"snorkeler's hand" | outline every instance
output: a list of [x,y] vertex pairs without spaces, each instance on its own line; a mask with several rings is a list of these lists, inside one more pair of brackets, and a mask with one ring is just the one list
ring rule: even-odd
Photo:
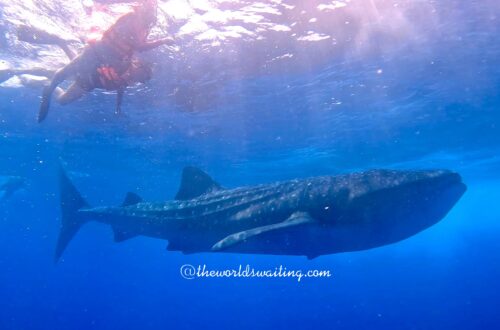
[[123,98],[124,92],[124,88],[119,88],[117,91],[117,101],[115,111],[115,115],[120,115],[122,114],[121,109]]
[[173,45],[175,40],[171,37],[165,37],[163,38],[152,41],[147,41],[141,44],[136,45],[135,48],[138,51],[146,51],[151,50],[162,45]]
[[159,39],[158,42],[163,45],[164,44],[169,45],[173,45],[175,42],[174,38],[170,37],[166,37]]
[[120,117],[122,116],[121,107],[116,107],[114,114],[115,116]]

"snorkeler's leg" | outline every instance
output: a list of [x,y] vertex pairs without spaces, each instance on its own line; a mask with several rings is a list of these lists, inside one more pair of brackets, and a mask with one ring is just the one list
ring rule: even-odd
[[17,74],[26,74],[30,75],[39,76],[50,78],[54,75],[56,71],[43,68],[33,68],[29,69],[20,69]]
[[69,47],[67,43],[63,43],[65,44],[58,44],[58,45],[63,51],[70,60],[73,60],[76,56],[76,55]]
[[42,68],[22,69],[12,69],[8,68],[10,69],[0,69],[0,83],[5,81],[16,75],[22,75],[26,74],[31,75],[45,77],[50,78],[54,75],[54,71]]
[[92,74],[97,68],[99,64],[100,58],[96,56],[95,45],[89,45],[76,57],[67,65],[63,68],[57,71],[52,80],[49,86],[44,89],[40,108],[38,118],[39,123],[46,118],[49,109],[51,96],[57,86],[62,82],[72,76]]
[[51,80],[50,84],[43,89],[42,98],[38,114],[38,118],[37,119],[38,123],[42,122],[46,117],[48,113],[50,105],[50,100],[53,92],[56,87],[63,81],[64,81],[63,75],[59,75],[60,71],[58,71],[55,75],[53,79]]
[[50,101],[52,94],[57,86],[65,80],[71,76],[75,74],[77,69],[80,64],[80,59],[77,57],[65,67],[57,71],[51,81],[49,85],[44,88],[42,96],[42,100],[39,111],[38,116],[38,123],[42,122],[46,117],[48,113],[50,105]]
[[31,26],[23,25],[19,25],[17,28],[17,36],[20,41],[24,41],[33,44],[49,44],[53,45],[65,42],[65,40],[58,36],[50,33]]
[[44,77],[40,78],[41,77],[36,78],[28,76],[22,75],[19,78],[21,82],[24,87],[35,88],[42,88],[46,86],[50,83],[50,80]]
[[63,50],[70,60],[73,60],[75,57],[75,53],[70,49],[68,45],[68,41],[58,36],[31,26],[24,25],[20,25],[17,29],[17,35],[19,40],[27,42],[34,44],[57,45]]
[[57,87],[54,91],[55,97],[59,104],[64,105],[71,103],[82,97],[86,92],[87,91],[83,89],[78,82],[73,82],[67,90],[65,91],[61,88]]

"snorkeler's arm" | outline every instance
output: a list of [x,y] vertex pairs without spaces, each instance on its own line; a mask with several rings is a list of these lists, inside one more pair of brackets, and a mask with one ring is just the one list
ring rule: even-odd
[[121,107],[123,99],[123,97],[125,89],[126,88],[122,87],[117,90],[117,100],[115,112],[116,115],[120,115],[121,113]]
[[143,43],[136,46],[136,50],[141,52],[150,50],[165,44],[171,45],[174,44],[174,39],[170,37],[166,37],[157,40],[151,41],[144,41]]

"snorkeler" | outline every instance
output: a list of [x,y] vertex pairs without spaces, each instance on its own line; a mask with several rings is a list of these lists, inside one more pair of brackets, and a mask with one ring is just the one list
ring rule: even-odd
[[98,88],[117,91],[117,108],[116,112],[120,112],[120,108],[124,90],[130,84],[136,82],[145,82],[151,78],[151,68],[137,60],[133,59],[134,52],[146,51],[164,44],[171,44],[174,40],[169,37],[153,41],[147,40],[151,27],[156,23],[156,0],[143,0],[141,6],[135,8],[133,12],[123,15],[105,32],[100,40],[89,42],[82,52],[63,68],[57,71],[48,86],[44,88],[41,105],[38,116],[38,123],[46,118],[49,109],[51,96],[59,84],[68,79],[74,78],[74,83],[64,92],[56,92],[57,99],[62,105],[74,101],[93,89]]
[[[124,92],[127,86],[136,83],[144,83],[152,78],[152,71],[151,66],[135,58],[130,61],[126,70],[120,75],[113,67],[104,65],[90,72],[86,75],[82,76],[77,73],[75,81],[65,91],[58,87],[54,89],[55,96],[59,104],[63,105],[68,104],[80,98],[86,93],[91,91],[96,88],[112,91],[117,91],[117,104],[115,113],[121,113],[121,105]],[[45,118],[46,112],[44,117],[39,113],[39,123]]]
[[[79,76],[77,76],[74,83],[65,91],[59,87],[55,88],[54,92],[57,100],[60,104],[68,104],[95,88],[118,91],[119,96],[119,100],[116,113],[120,112],[121,99],[124,89],[131,84],[140,82],[143,83],[150,79],[153,74],[149,65],[142,63],[139,59],[133,58],[130,62],[128,67],[124,73],[120,76],[112,67],[106,66],[100,66],[92,75],[87,77],[90,81]],[[43,87],[47,86],[47,80],[51,78],[55,75],[56,71],[42,68],[15,69],[10,68],[5,69],[0,69],[0,82],[7,80],[16,75],[18,76],[24,86],[39,87]],[[35,44],[46,44],[59,46],[71,61],[75,58],[74,52],[70,49],[67,41],[57,36],[36,28],[27,26],[19,26],[17,32],[19,40]],[[34,78],[28,76],[43,77],[47,79]]]
[[[75,83],[66,91],[59,87],[53,90],[59,103],[65,104],[75,100],[80,97],[86,92],[96,88],[120,91],[132,83],[140,82],[144,82],[150,79],[152,74],[149,66],[134,58],[125,72],[121,76],[117,74],[113,68],[104,66],[97,69],[92,77],[92,81],[88,82],[77,77]],[[0,69],[0,84],[14,76],[18,76],[23,86],[40,88],[47,86],[49,80],[55,75],[56,71],[44,68],[17,68],[8,67]],[[75,55],[69,47],[67,41],[57,36],[36,28],[27,26],[18,26],[18,40],[25,41],[34,44],[46,44],[59,46],[66,54],[70,60],[74,59]]]
[[[143,83],[152,78],[152,72],[151,67],[138,59],[134,58],[128,62],[128,67],[120,76],[113,67],[103,65],[96,70],[83,77],[79,75],[75,76],[75,82],[65,91],[59,87],[54,88],[54,93],[58,102],[64,105],[74,101],[95,88],[118,91],[118,99],[116,113],[120,113],[121,102],[124,90],[129,85],[140,82]],[[47,44],[59,46],[66,54],[71,61],[76,57],[69,47],[67,41],[57,36],[33,27],[21,26],[18,29],[18,36],[19,40],[29,42],[33,44]],[[0,69],[0,82],[7,80],[16,75],[18,76],[24,86],[39,87],[47,87],[47,79],[32,78],[24,75],[43,77],[50,79],[55,75],[56,71],[42,68],[16,69],[8,68],[6,69]]]

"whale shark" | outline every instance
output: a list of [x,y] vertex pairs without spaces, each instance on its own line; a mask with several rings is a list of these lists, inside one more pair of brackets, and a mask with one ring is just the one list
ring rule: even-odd
[[121,242],[139,236],[168,240],[168,250],[186,253],[217,252],[305,256],[310,259],[327,254],[364,250],[391,244],[413,236],[443,219],[467,190],[459,174],[448,170],[375,170],[331,176],[315,177],[229,189],[223,187],[200,169],[186,166],[183,171],[179,190],[173,201],[147,202],[134,193],[128,192],[121,206],[90,207],[61,167],[60,178],[62,223],[55,253],[55,262],[59,260],[67,246],[81,227],[90,220],[110,225],[114,233],[114,241]]

